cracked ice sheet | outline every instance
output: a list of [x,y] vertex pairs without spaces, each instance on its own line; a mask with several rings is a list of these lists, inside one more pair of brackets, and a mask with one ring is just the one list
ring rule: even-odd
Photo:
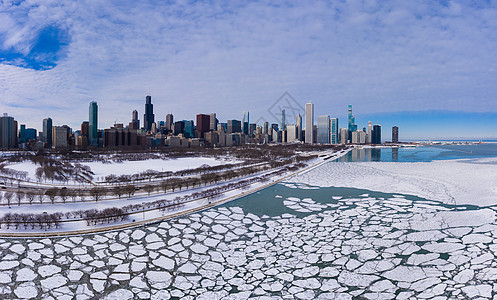
[[326,187],[334,186],[339,187],[348,187],[378,191],[388,193],[409,194],[432,200],[453,204],[491,205],[497,197],[497,189],[494,184],[497,180],[497,169],[494,164],[488,163],[489,159],[470,159],[407,163],[389,162],[373,162],[341,163],[331,162],[289,179],[288,184],[293,183],[302,185],[307,184],[315,186]]

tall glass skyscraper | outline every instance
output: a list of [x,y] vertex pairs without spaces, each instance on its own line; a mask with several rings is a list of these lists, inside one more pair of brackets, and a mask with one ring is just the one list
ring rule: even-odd
[[243,122],[242,126],[243,132],[244,134],[248,135],[249,131],[249,113],[248,111],[244,111],[243,114]]
[[330,135],[331,141],[330,139],[331,144],[338,144],[339,142],[339,125],[338,118],[331,118],[330,123],[330,129],[331,133]]
[[321,115],[323,116],[318,116],[318,123],[317,142],[321,144],[329,144],[330,142],[330,117],[326,115]]
[[51,147],[52,145],[52,119],[50,118],[45,118],[47,119],[43,119],[43,141],[47,147]]
[[98,107],[97,102],[93,101],[91,103],[90,101],[89,112],[89,145],[96,146],[98,146]]
[[144,130],[148,132],[149,131],[151,130],[152,124],[154,121],[153,105],[151,102],[151,96],[149,95],[147,96],[146,97],[145,109],[144,120]]
[[[352,105],[348,105],[348,130],[350,136],[352,132],[353,132],[357,130],[357,125],[355,125],[355,118],[352,114]],[[351,139],[351,136],[348,138]]]
[[372,144],[381,144],[381,125],[377,124],[373,126],[372,137]]

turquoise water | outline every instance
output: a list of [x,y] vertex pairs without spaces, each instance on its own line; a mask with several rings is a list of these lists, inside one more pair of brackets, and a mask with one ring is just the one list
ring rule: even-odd
[[492,157],[497,156],[497,143],[487,143],[489,144],[466,145],[451,145],[429,146],[425,146],[413,148],[379,148],[357,149],[352,150],[345,156],[334,161],[338,162],[353,162],[372,161],[395,162],[427,162],[435,160],[443,160],[456,159],[471,158]]

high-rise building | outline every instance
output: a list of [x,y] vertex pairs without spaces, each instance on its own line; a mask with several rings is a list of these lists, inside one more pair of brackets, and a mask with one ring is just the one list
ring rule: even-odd
[[372,144],[381,144],[381,125],[377,124],[376,123],[373,127],[372,136]]
[[249,127],[249,111],[244,111],[243,114],[242,131],[244,134],[248,135]]
[[297,142],[299,141],[297,135],[297,126],[293,124],[289,124],[291,125],[287,125],[286,129],[287,131],[287,141],[288,143]]
[[320,115],[322,116],[318,116],[318,127],[317,138],[317,142],[321,144],[329,144],[330,142],[330,117],[326,115]]
[[296,138],[300,141],[304,140],[303,139],[302,134],[303,127],[302,129],[302,117],[299,112],[296,118]]
[[241,121],[235,120],[228,120],[227,123],[227,128],[226,133],[229,134],[235,133],[242,132],[241,123]]
[[314,118],[314,105],[311,103],[306,103],[305,106],[305,143],[307,143],[312,144],[314,139],[314,122],[313,124]]
[[372,122],[370,121],[368,121],[367,136],[367,143],[370,144],[372,143]]
[[91,103],[90,101],[89,112],[89,137],[88,139],[89,145],[94,146],[98,146],[98,107],[97,102],[93,101]]
[[183,134],[184,134],[185,124],[185,122],[183,121],[175,121],[173,127],[173,131],[174,135]]
[[144,120],[144,130],[148,132],[151,130],[152,123],[154,122],[153,104],[151,102],[151,96],[149,95],[147,96],[146,97],[145,109]]
[[392,129],[392,143],[398,143],[398,128],[397,126],[393,126]]
[[130,127],[130,129],[138,130],[140,127],[140,122],[138,116],[138,112],[137,110],[133,110],[132,115],[132,120],[129,127]]
[[184,137],[187,138],[194,138],[195,136],[195,129],[193,120],[184,120]]
[[267,121],[263,123],[263,134],[267,134],[269,133],[268,128],[269,128],[269,124]]
[[344,144],[348,144],[348,138],[349,136],[347,128],[341,128],[340,131],[340,143],[344,145]]
[[282,109],[281,112],[281,129],[283,132],[286,128],[286,118],[285,109]]
[[47,119],[43,119],[43,141],[47,147],[51,147],[52,145],[52,119],[50,118],[45,118]]
[[251,137],[255,135],[255,133],[257,126],[255,123],[250,123],[249,126],[249,137]]
[[197,136],[198,138],[202,138],[204,137],[204,133],[209,131],[210,129],[210,115],[202,114],[197,114],[196,119],[196,126]]
[[166,117],[165,126],[167,130],[173,131],[174,127],[173,129],[173,115],[171,114],[167,114]]
[[209,120],[210,124],[209,129],[211,131],[216,131],[217,127],[218,121],[216,117],[216,113],[211,113],[210,116]]
[[338,118],[331,118],[330,121],[330,129],[331,133],[330,136],[330,140],[331,144],[338,144],[339,142],[339,125]]
[[348,126],[349,140],[351,140],[351,136],[352,132],[356,131],[357,129],[357,125],[355,125],[355,118],[352,114],[352,105],[348,105]]
[[68,147],[68,131],[67,127],[59,126],[53,126],[52,129],[52,144],[54,148]]
[[17,126],[16,122],[13,117],[9,116],[5,113],[0,118],[0,148],[5,149],[9,149],[17,147]]

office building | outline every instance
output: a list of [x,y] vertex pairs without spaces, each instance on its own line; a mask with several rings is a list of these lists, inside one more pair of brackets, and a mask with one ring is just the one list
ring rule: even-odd
[[398,138],[398,128],[397,126],[393,126],[392,129],[392,143],[398,143],[399,139]]
[[357,125],[355,125],[355,118],[352,114],[352,105],[348,105],[348,130],[349,138],[347,139],[351,140],[352,131],[353,132],[357,130]]
[[235,133],[242,132],[241,123],[241,121],[235,120],[228,120],[227,123],[227,128],[226,132],[227,134],[231,134]]
[[289,124],[291,125],[287,125],[286,129],[287,135],[287,143],[292,143],[299,142],[298,136],[297,133],[297,126],[294,124]]
[[296,118],[296,135],[298,140],[301,141],[303,140],[302,133],[303,129],[302,124],[302,117],[299,112]]
[[[97,102],[93,101],[91,103],[90,101],[89,112],[89,137],[88,139],[89,145],[94,146],[98,146],[98,107]],[[54,146],[56,146],[55,143]]]
[[377,124],[373,126],[372,135],[372,144],[381,144],[381,125]]
[[320,115],[322,116],[318,116],[318,120],[317,143],[324,144],[329,144],[330,142],[330,117],[326,115]]
[[52,144],[54,148],[63,148],[68,146],[68,128],[63,126],[53,126],[52,129]]
[[281,129],[283,132],[286,128],[286,120],[285,109],[282,109],[281,112]]
[[43,120],[43,141],[45,145],[45,146],[50,147],[52,146],[52,123],[53,123],[51,118],[47,118]]
[[314,118],[314,105],[311,103],[306,103],[305,106],[305,143],[307,143],[312,144],[314,139],[314,132],[313,127],[314,129],[314,122],[313,124]]
[[144,120],[144,129],[147,133],[148,132],[151,130],[152,124],[154,121],[153,105],[151,102],[151,96],[149,95],[147,96],[146,97],[145,109]]
[[33,128],[26,128],[26,126],[24,124],[20,126],[19,138],[19,142],[22,143],[26,143],[32,140],[36,140],[37,134],[37,130]]
[[267,121],[263,123],[263,129],[262,133],[264,134],[268,134],[269,133],[268,129],[269,131],[269,124]]
[[248,135],[249,127],[249,113],[248,111],[244,111],[243,114],[243,122],[242,124],[243,128],[243,133],[247,135]]
[[339,125],[338,118],[331,118],[330,121],[330,132],[331,130],[330,139],[330,143],[333,144],[338,144],[339,142]]
[[370,121],[368,121],[367,136],[367,143],[370,144],[372,143],[372,122]]
[[216,131],[217,127],[218,121],[216,117],[216,113],[211,113],[210,116],[209,120],[210,124],[209,129],[211,131]]
[[202,138],[204,137],[204,133],[209,131],[210,129],[210,115],[202,114],[197,114],[196,119],[196,128],[197,136],[198,138]]
[[167,113],[166,118],[165,124],[166,130],[173,131],[174,129],[173,122],[174,124],[173,116],[172,114],[168,114]]
[[136,130],[140,129],[140,122],[138,116],[138,111],[136,110],[135,109],[132,113],[132,119],[130,125],[129,123],[129,128],[132,129]]
[[11,149],[17,147],[17,123],[12,116],[8,116],[5,112],[1,118],[0,116],[0,149]]
[[249,135],[247,136],[252,137],[256,134],[255,133],[257,126],[255,123],[250,123],[249,126]]
[[350,143],[348,141],[348,139],[349,136],[347,128],[341,128],[340,131],[340,142],[342,145]]
[[177,121],[175,122],[174,123],[173,130],[173,134],[175,135],[184,134],[185,124],[185,122],[183,121]]
[[195,128],[193,120],[183,120],[184,126],[184,137],[187,138],[195,138]]

